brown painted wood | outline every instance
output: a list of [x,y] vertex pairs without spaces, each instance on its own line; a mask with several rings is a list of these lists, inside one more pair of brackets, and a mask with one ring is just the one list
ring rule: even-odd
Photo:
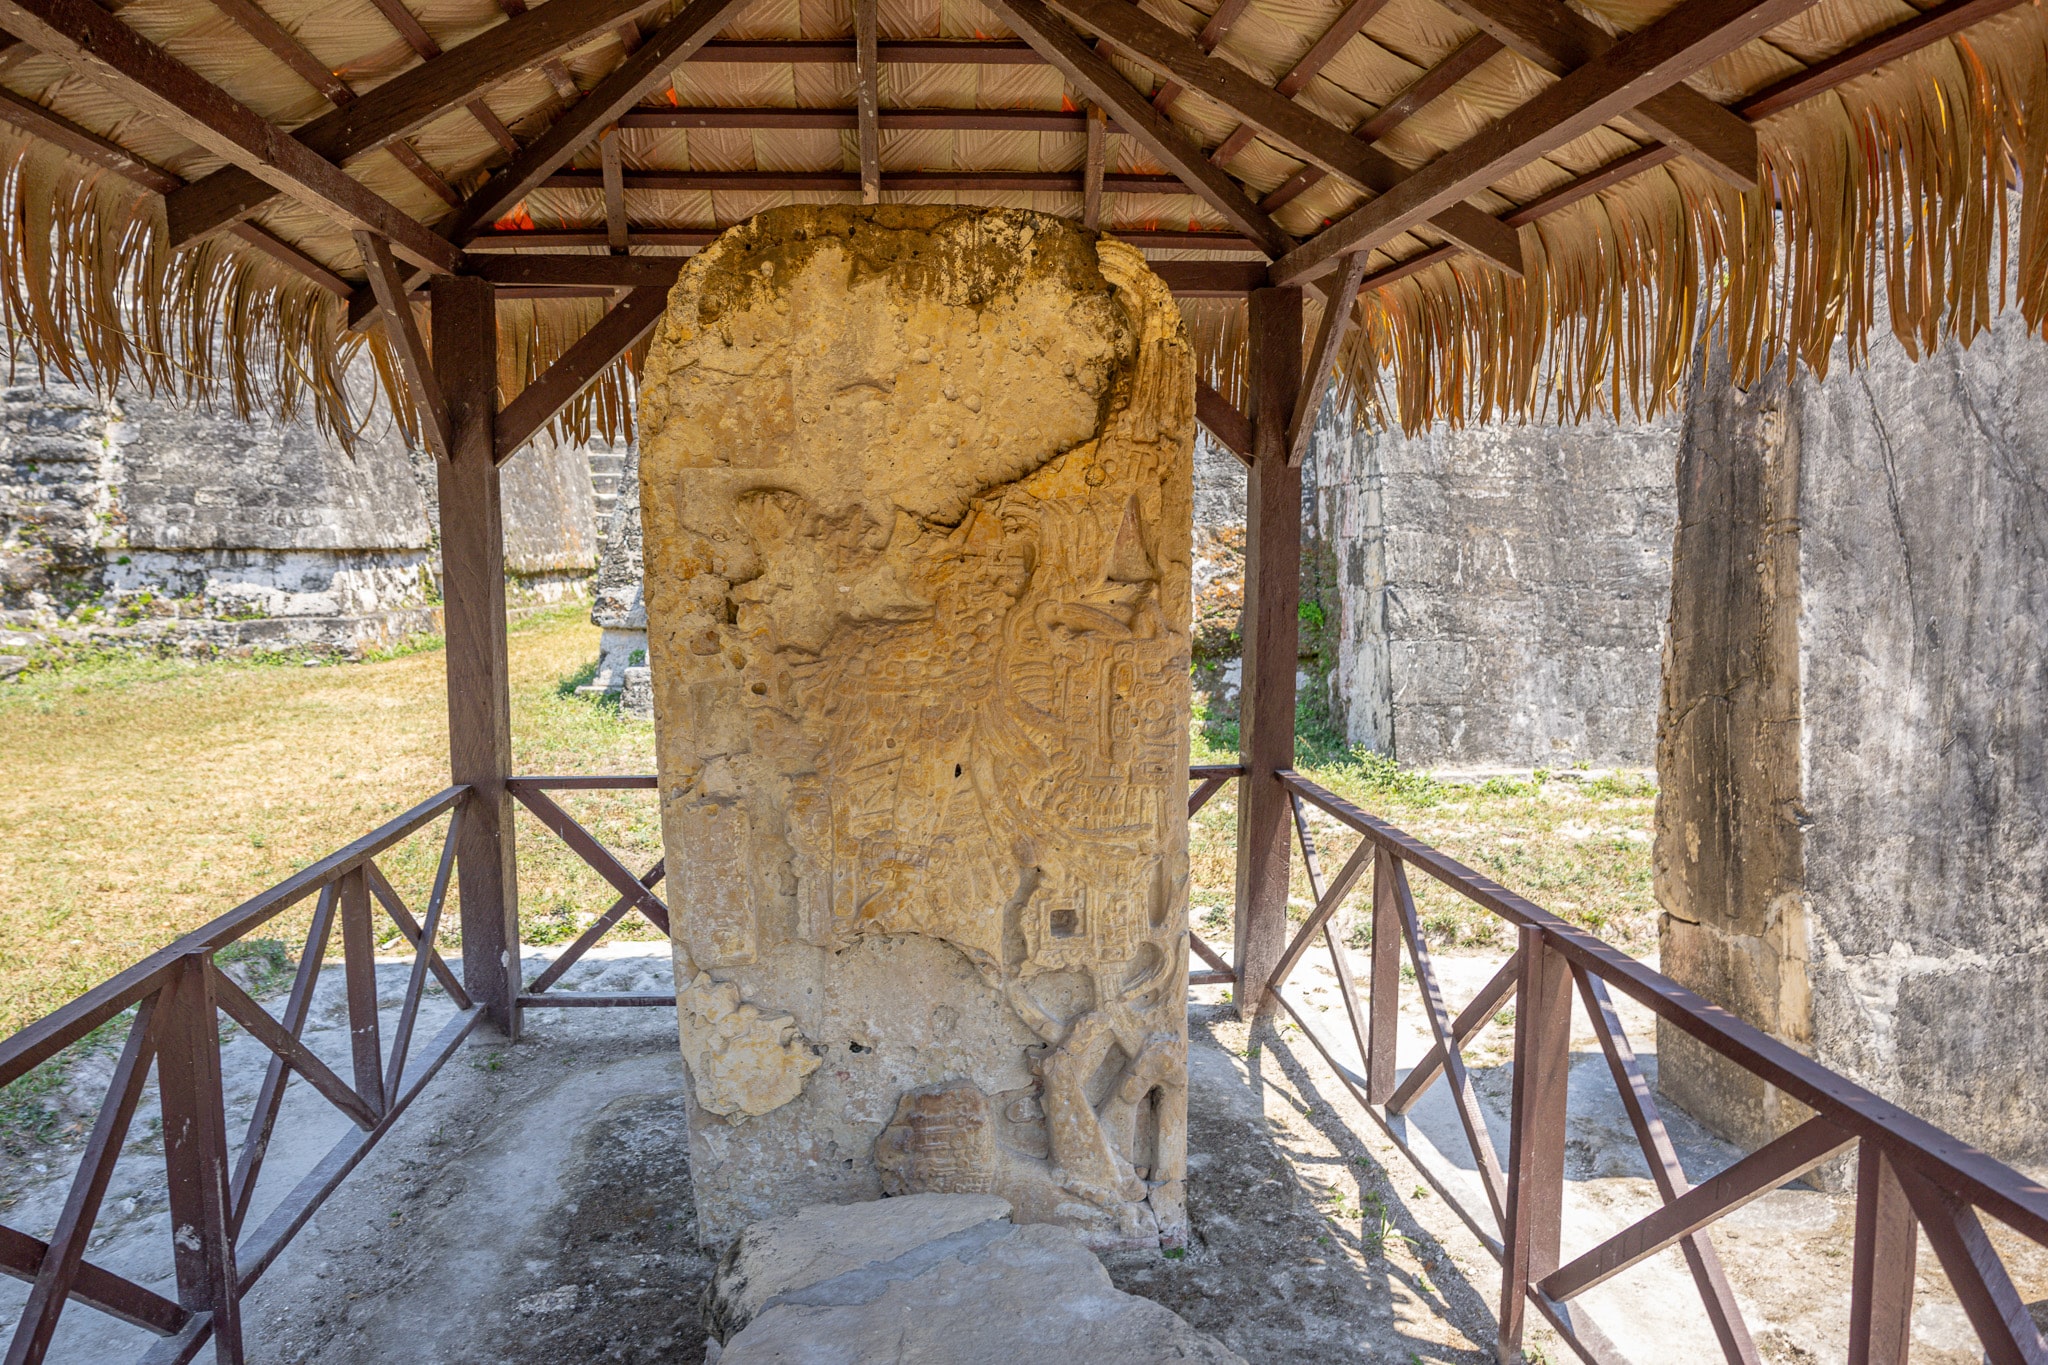
[[1151,268],[1177,297],[1244,298],[1266,285],[1266,265],[1259,261],[1177,261],[1152,261]]
[[624,178],[617,127],[613,127],[600,136],[601,166],[608,247],[614,256],[625,256],[628,250],[628,222],[624,192]]
[[1969,27],[2018,7],[2025,0],[1949,0],[1744,99],[1737,107],[1742,116],[1752,121],[1765,118]]
[[[525,988],[526,995],[537,995],[545,992],[558,980],[620,921],[637,907],[637,898],[622,895]],[[639,885],[651,891],[662,880],[665,873],[665,859],[658,859],[648,872],[637,878]]]
[[374,233],[358,232],[354,238],[379,308],[387,340],[405,379],[428,449],[441,460],[449,457],[452,437],[447,406],[414,315],[404,276],[391,254],[388,244]]
[[[1616,39],[1558,0],[1444,0],[1446,7],[1468,19],[1505,46],[1549,73],[1561,76],[1608,51]],[[1758,167],[1756,134],[1741,118],[1681,83],[1653,95],[1627,114],[1630,120],[1663,140],[1682,148],[1715,175],[1745,190],[1754,186]]]
[[[1661,1199],[1667,1204],[1691,1189],[1647,1082],[1639,1068],[1625,1030],[1603,981],[1574,965],[1573,978]],[[1679,1243],[1727,1365],[1761,1365],[1761,1360],[1712,1241],[1704,1231],[1685,1236]]]
[[[1405,173],[1400,164],[1266,86],[1228,62],[1203,51],[1194,40],[1122,0],[1046,0],[1052,11],[1097,34],[1149,67],[1214,100],[1295,153],[1376,194],[1400,183]],[[1436,206],[1428,217],[1433,228],[1513,274],[1522,269],[1518,238],[1488,214],[1454,201]]]
[[1086,113],[1086,142],[1083,167],[1083,226],[1092,231],[1100,229],[1106,160],[1107,116],[1098,108],[1089,104]]
[[117,1061],[56,1224],[42,1256],[4,1358],[6,1365],[41,1365],[79,1278],[85,1251],[146,1080],[154,1053],[157,997],[143,1003]]
[[209,1314],[208,1325],[220,1365],[241,1365],[244,1360],[235,1240],[230,1229],[229,1178],[217,1015],[207,954],[196,952],[184,956],[168,973],[157,1007],[158,1083],[171,1225],[179,1231],[172,1248],[180,1304],[190,1312]]
[[354,1089],[368,1107],[368,1122],[359,1124],[366,1129],[373,1128],[387,1103],[383,1088],[383,1065],[375,961],[376,939],[367,865],[350,870],[337,884],[337,910],[342,938]]
[[519,942],[513,807],[506,783],[512,772],[501,496],[494,437],[497,401],[497,333],[492,285],[473,279],[435,279],[430,289],[435,369],[451,413],[451,459],[437,460],[451,760],[453,780],[470,788],[457,847],[463,986],[501,1032],[516,1040]]
[[639,256],[622,258],[588,255],[465,255],[462,272],[501,286],[588,285],[610,289],[671,286],[688,258]]
[[508,459],[606,368],[638,342],[659,321],[666,304],[666,288],[658,285],[635,288],[560,356],[547,372],[526,387],[498,416],[496,441],[497,461]]
[[1235,974],[1227,970],[1207,970],[1203,971],[1191,971],[1188,976],[1188,986],[1215,984],[1217,985],[1230,984],[1235,980]]
[[1247,467],[1253,465],[1256,440],[1251,419],[1205,382],[1198,379],[1196,385],[1196,418],[1212,436]]
[[[1756,1151],[1542,1279],[1541,1291],[1560,1302],[1576,1297],[1811,1169],[1854,1142],[1853,1136],[1824,1117],[1815,1117]],[[1527,995],[1518,1011],[1518,1026],[1526,1010]]]
[[1298,289],[1262,289],[1251,295],[1248,339],[1255,458],[1248,475],[1239,751],[1246,770],[1237,794],[1237,898],[1232,959],[1239,976],[1234,998],[1239,1015],[1248,1021],[1273,1012],[1266,986],[1286,947],[1286,911],[1292,835],[1289,795],[1276,774],[1293,762],[1301,547],[1301,472],[1285,461],[1286,426],[1301,382],[1302,294]]
[[384,233],[398,251],[436,271],[454,268],[453,249],[414,219],[314,153],[90,0],[0,0],[0,25],[142,110],[145,114],[224,159],[237,164],[302,203],[356,227]]
[[[406,933],[416,953],[391,1043],[384,1086],[386,1097],[401,1094],[405,1068],[430,966],[438,969],[437,976],[448,972],[437,951],[438,934],[452,877],[462,814],[459,809],[451,817],[430,895],[423,926]],[[372,888],[389,908],[398,897],[373,862],[368,868],[376,873]],[[443,975],[459,1008],[466,1008],[471,1004],[452,980]],[[401,919],[401,932],[407,931]]]
[[[674,192],[823,190],[860,193],[862,183],[858,171],[824,170],[730,171],[642,170],[624,172],[625,189]],[[883,174],[882,189],[886,192],[946,190],[1054,192],[1081,192],[1084,176],[1079,169],[1069,172],[1001,171],[894,171]],[[1106,192],[1186,193],[1185,185],[1177,176],[1150,174],[1106,174]],[[601,172],[587,169],[566,169],[549,174],[540,185],[550,189],[602,189]]]
[[[297,1035],[269,1015],[234,982],[210,966],[215,975],[211,985],[221,1010],[308,1083],[363,1131],[376,1127],[378,1115],[367,1097],[353,1089],[304,1045]],[[370,1041],[375,1044],[374,1031]]]
[[[1467,1004],[1451,1024],[1450,1035],[1453,1046],[1462,1048],[1498,1013],[1504,1001],[1513,996],[1519,984],[1520,958],[1518,949]],[[1406,1113],[1444,1070],[1445,1047],[1436,1043],[1384,1102],[1388,1114]]]
[[[1277,84],[1276,93],[1291,99],[1312,80],[1388,1],[1386,0],[1354,0]],[[1227,166],[1243,148],[1257,136],[1257,129],[1248,124],[1242,125],[1225,139],[1210,157],[1218,166]]]
[[[1381,139],[1502,49],[1498,41],[1483,33],[1473,36],[1352,130],[1352,136],[1370,144]],[[1321,180],[1327,173],[1320,167],[1307,164],[1261,201],[1261,208],[1273,213]]]
[[1227,961],[1198,935],[1189,930],[1189,938],[1191,951],[1211,967],[1226,974],[1227,978],[1234,981],[1235,977]]
[[[473,256],[465,261],[464,273],[476,272],[474,254],[605,245],[607,240],[603,227],[571,228],[494,228],[481,230],[465,249]],[[1259,249],[1240,235],[1225,231],[1191,231],[1168,229],[1122,229],[1115,236],[1141,249],[1255,252]],[[700,247],[716,239],[722,230],[714,227],[660,227],[649,225],[629,225],[629,238],[634,246]]]
[[[124,1322],[164,1337],[174,1336],[186,1326],[191,1315],[177,1304],[91,1262],[81,1260],[71,1283],[70,1298]],[[47,1243],[20,1231],[0,1224],[0,1274],[33,1285],[48,1252]]]
[[877,0],[854,0],[857,68],[856,79],[857,143],[861,182],[862,203],[872,205],[880,203],[882,176],[879,146],[879,61],[877,15]]
[[[615,122],[674,67],[715,34],[748,0],[692,0],[498,172],[441,226],[450,241],[463,244],[473,232],[502,216],[560,167],[601,128]],[[560,0],[553,0],[533,13],[543,14]]]
[[1847,1365],[1908,1365],[1911,1346],[1911,1321],[1915,1291],[1919,1226],[1890,1158],[1879,1145],[1867,1139],[1859,1144],[1856,1217]]
[[1370,952],[1370,987],[1368,1003],[1366,1066],[1366,1091],[1369,1104],[1385,1104],[1394,1092],[1398,1075],[1399,999],[1401,954],[1404,931],[1395,892],[1396,861],[1386,848],[1380,847],[1376,853],[1372,898],[1373,913]]
[[[552,0],[375,87],[348,104],[294,129],[292,136],[321,158],[340,163],[413,133],[507,78],[547,57],[574,48],[626,15],[646,7],[646,0]],[[260,206],[278,192],[273,187],[236,166],[212,173],[166,198],[173,247],[217,229]]]
[[[620,117],[618,126],[630,128],[726,128],[752,130],[858,130],[859,109],[762,107],[738,108],[639,106]],[[1089,115],[1083,112],[1041,110],[909,109],[879,109],[876,122],[880,131],[991,131],[1085,133]]]
[[1289,462],[1298,465],[1303,459],[1323,403],[1331,387],[1339,353],[1351,327],[1359,284],[1365,274],[1366,256],[1362,252],[1346,258],[1326,298],[1316,337],[1308,355],[1301,391],[1288,428],[1287,455]]
[[[1223,0],[1197,35],[1197,41],[1204,52],[1212,52],[1222,43],[1249,5],[1249,0]],[[1183,87],[1169,79],[1160,85],[1151,98],[1152,107],[1165,114],[1171,105],[1183,91]]]
[[[416,921],[378,866],[372,861],[366,865],[372,894],[384,908],[408,944],[416,949],[424,941],[431,943],[420,923]],[[442,986],[458,1009],[469,1009],[472,1004],[459,980],[438,951],[427,954],[428,969]],[[460,824],[461,812],[458,807],[451,815],[450,833],[443,844],[460,844],[456,831]]]
[[1319,893],[1317,901],[1293,939],[1283,951],[1269,977],[1265,990],[1270,993],[1281,989],[1315,937],[1341,907],[1372,860],[1376,847],[1370,840],[1362,840],[1359,846],[1342,867],[1327,891]]
[[1326,273],[1342,253],[1376,247],[1524,165],[1640,103],[1808,7],[1814,0],[1690,0],[1666,17],[1626,37],[1486,129],[1366,203],[1276,264],[1275,279],[1294,284]]
[[[245,1221],[278,1116],[290,1071],[282,1058],[273,1054],[267,1068],[230,1181],[231,1231],[238,1237]],[[321,891],[280,1023],[293,1037],[301,1037],[330,935],[335,907],[336,887],[331,883]]]
[[346,104],[355,97],[348,84],[310,52],[296,37],[253,0],[211,0],[221,13],[335,105]]
[[1567,1093],[1570,1066],[1572,978],[1566,959],[1548,949],[1541,930],[1523,929],[1519,938],[1520,967],[1513,1063],[1511,1136],[1505,1215],[1502,1223],[1503,1281],[1498,1308],[1498,1359],[1515,1359],[1522,1343],[1528,1289],[1555,1271],[1561,1250]]
[[1211,777],[1202,780],[1189,797],[1188,813],[1191,818],[1203,808],[1212,796],[1226,784],[1227,779],[1219,777]]
[[[1020,40],[925,39],[921,40],[881,40],[878,46],[881,63],[993,65],[1040,65],[1045,60],[1028,44]],[[691,61],[748,64],[857,64],[857,44],[849,39],[759,40],[713,40],[691,56]]]
[[1039,0],[990,0],[990,7],[1066,77],[1084,97],[1113,114],[1118,126],[1270,256],[1287,252],[1293,240],[1253,203],[1240,184],[1211,163],[1103,56]]
[[670,929],[668,908],[607,849],[578,822],[544,792],[515,779],[509,786],[517,799],[591,867],[606,879],[621,895],[633,898],[636,907],[659,929],[666,933]]
[[1981,1344],[1988,1365],[2048,1365],[2048,1347],[1972,1207],[1906,1167],[1895,1174]]

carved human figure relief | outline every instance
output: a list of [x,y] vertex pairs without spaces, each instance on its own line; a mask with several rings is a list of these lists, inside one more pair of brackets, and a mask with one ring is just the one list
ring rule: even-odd
[[1043,214],[958,208],[809,206],[775,210],[727,233],[682,270],[642,380],[641,463],[649,644],[678,981],[691,983],[681,1029],[693,1093],[692,1161],[704,1237],[717,1241],[752,1219],[808,1203],[923,1190],[992,1191],[1029,1219],[1067,1223],[1102,1244],[1151,1242],[1184,1230],[1186,790],[1193,416],[1193,361],[1172,297],[1134,249]]

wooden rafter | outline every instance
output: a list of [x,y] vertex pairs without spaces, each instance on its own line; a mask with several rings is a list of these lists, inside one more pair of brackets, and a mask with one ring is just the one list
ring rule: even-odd
[[[1587,63],[1613,46],[1615,39],[1558,0],[1443,0],[1447,7],[1466,18],[1508,48],[1551,74],[1560,76]],[[1742,119],[1681,83],[1656,93],[1627,115],[1629,119],[1666,142],[1679,147],[1716,175],[1746,190],[1754,185],[1758,167],[1756,134]]]
[[[212,0],[216,7],[229,19],[337,107],[351,103],[357,97],[352,87],[323,63],[254,0]],[[385,149],[428,188],[451,205],[459,202],[459,196],[440,174],[405,139],[393,139]]]
[[607,245],[613,255],[626,255],[629,248],[627,215],[624,194],[624,179],[618,130],[613,126],[600,137],[601,164],[607,232]]
[[[562,99],[573,101],[579,93],[573,77],[559,57],[551,57],[540,63],[541,70]],[[498,8],[509,17],[516,17],[530,9],[525,0],[497,0]],[[624,46],[628,53],[639,44],[639,32],[632,20],[627,19],[618,27],[618,31],[627,30],[631,31],[632,37]],[[509,154],[517,151],[517,142],[511,142],[503,146]]]
[[1106,152],[1107,119],[1100,109],[1090,104],[1086,112],[1086,142],[1083,167],[1083,226],[1092,232],[1101,226],[1101,213],[1107,157]]
[[452,270],[456,254],[446,241],[281,130],[89,0],[0,0],[0,26],[66,63],[187,138],[243,168],[296,199],[347,224],[380,233],[411,260],[432,270]]
[[[338,164],[412,133],[547,55],[574,49],[625,15],[645,7],[647,0],[553,0],[549,4],[485,31],[473,39],[366,92],[348,105],[296,128],[291,136],[318,156]],[[166,198],[171,244],[176,246],[217,229],[258,208],[280,191],[236,165],[207,175]]]
[[858,160],[860,169],[862,202],[871,205],[880,203],[882,176],[879,149],[879,60],[877,14],[877,0],[855,0],[857,67],[856,87]]
[[[1391,131],[1503,49],[1497,40],[1483,33],[1473,36],[1353,129],[1352,136],[1369,144],[1386,137]],[[1273,213],[1323,179],[1327,174],[1321,167],[1310,165],[1302,167],[1261,201],[1261,208]]]
[[[1046,0],[1051,10],[1096,33],[1150,68],[1171,76],[1230,110],[1294,152],[1369,191],[1379,194],[1401,181],[1405,170],[1396,162],[1225,61],[1203,52],[1195,41],[1122,0]],[[1453,201],[1425,215],[1434,229],[1511,273],[1520,272],[1521,254],[1516,234],[1479,209]]]
[[1273,277],[1280,283],[1300,283],[1328,272],[1339,255],[1379,246],[1512,171],[1635,106],[1813,4],[1813,0],[1690,0],[1664,18],[1626,37],[1479,134],[1366,203],[1276,264]]
[[[1249,0],[1223,0],[1197,35],[1197,41],[1204,52],[1212,52],[1222,43],[1249,5]],[[1168,80],[1159,85],[1152,98],[1152,105],[1164,114],[1185,88],[1174,81]]]
[[1201,154],[1116,68],[1039,0],[985,0],[988,5],[1089,99],[1115,116],[1120,130],[1135,138],[1189,187],[1271,256],[1283,255],[1294,241],[1251,201],[1241,185]]
[[[449,240],[459,243],[508,211],[561,166],[600,129],[630,109],[646,91],[720,29],[747,0],[692,0],[497,173],[453,214],[442,227]],[[564,0],[553,0],[532,13],[542,16]]]
[[[400,0],[370,0],[373,4],[418,56],[425,60],[431,60],[441,55],[443,50],[418,19]],[[510,132],[479,95],[464,101],[463,106],[487,133],[507,149],[517,145]]]
[[355,241],[378,304],[388,340],[405,379],[430,450],[440,459],[452,459],[452,421],[429,355],[418,328],[402,272],[393,259],[387,243],[373,233],[356,232]]
[[514,454],[573,399],[587,384],[640,340],[659,321],[665,307],[667,290],[659,286],[635,287],[588,332],[563,352],[553,365],[500,411],[495,426],[496,461],[502,463]]
[[[1318,74],[1387,2],[1387,0],[1353,0],[1337,20],[1287,73],[1276,86],[1277,93],[1286,98],[1293,98]],[[1226,166],[1258,135],[1258,130],[1248,123],[1242,124],[1219,145],[1211,157],[1219,165]]]
[[1360,252],[1346,258],[1327,297],[1317,336],[1306,358],[1302,382],[1287,433],[1287,460],[1292,465],[1300,465],[1329,387],[1340,348],[1352,324],[1355,301],[1366,264],[1366,253]]

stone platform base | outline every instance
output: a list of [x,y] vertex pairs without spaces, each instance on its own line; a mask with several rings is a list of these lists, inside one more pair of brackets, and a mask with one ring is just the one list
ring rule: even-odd
[[727,1251],[705,1295],[705,1318],[715,1341],[706,1358],[721,1365],[757,1365],[801,1361],[809,1365],[911,1365],[988,1365],[1065,1360],[1111,1365],[1145,1365],[1169,1361],[1245,1365],[1242,1358],[1159,1304],[1116,1290],[1102,1264],[1065,1229],[1043,1224],[1013,1225],[1010,1204],[993,1196],[921,1194],[872,1202],[810,1208],[748,1227]]
[[366,651],[392,648],[411,638],[442,631],[441,609],[422,606],[343,615],[291,615],[232,620],[195,616],[150,617],[132,625],[9,629],[0,621],[0,650],[29,654],[48,649],[130,649],[199,658],[293,651],[358,658]]

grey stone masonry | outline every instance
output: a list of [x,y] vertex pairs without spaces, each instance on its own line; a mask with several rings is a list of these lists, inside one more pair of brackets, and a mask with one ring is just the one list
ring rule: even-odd
[[[1655,858],[1665,972],[1912,1111],[2010,1159],[2048,1158],[2048,763],[2043,760],[2048,620],[2048,348],[2009,312],[1967,350],[1949,342],[1916,366],[1879,320],[1867,362],[1852,371],[1839,351],[1827,378],[1779,371],[1745,392],[1733,387],[1718,355],[1697,375],[1681,453],[1670,641],[1663,698]],[[1744,1143],[1764,1140],[1802,1117],[1795,1107],[1666,1029],[1660,1039],[1661,1086],[1707,1124]]]
[[638,448],[636,444],[622,451],[617,490],[603,537],[603,551],[592,585],[592,621],[601,629],[599,666],[591,682],[580,690],[587,694],[622,693],[622,710],[643,720],[652,716],[651,688],[646,670],[647,624],[643,593],[643,571]]
[[1621,423],[1598,416],[1579,426],[1497,424],[1457,430],[1438,427],[1415,436],[1364,429],[1327,404],[1313,438],[1309,460],[1311,563],[1322,562],[1323,655],[1331,719],[1346,739],[1414,766],[1455,769],[1647,766],[1653,758],[1660,640],[1668,589],[1677,419]]

